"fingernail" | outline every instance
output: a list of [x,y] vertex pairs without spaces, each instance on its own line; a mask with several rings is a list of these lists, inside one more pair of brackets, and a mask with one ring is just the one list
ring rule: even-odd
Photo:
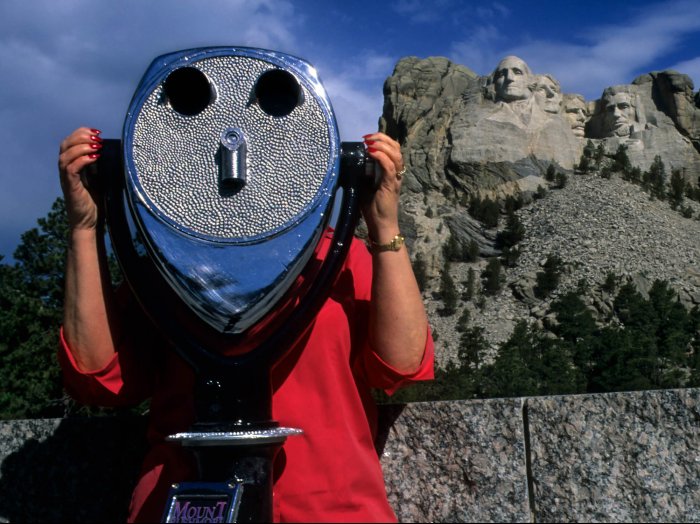
[[367,144],[373,144],[377,141],[373,140],[366,139],[363,141]]
[[91,159],[95,159],[100,157],[100,154],[99,154],[93,153],[95,154],[91,154],[87,156]]
[[101,130],[95,129],[90,129],[91,132],[96,135],[101,134]]
[[367,150],[368,152],[373,153],[377,151],[377,149],[372,147],[368,147]]
[[98,149],[102,148],[102,144],[98,143],[94,143],[96,144],[90,144],[90,147],[93,149]]
[[364,138],[370,137],[374,135],[374,133],[370,133],[370,134],[363,135],[363,139]]
[[89,138],[93,141],[98,142],[102,142],[102,140],[99,136],[95,135],[93,135]]

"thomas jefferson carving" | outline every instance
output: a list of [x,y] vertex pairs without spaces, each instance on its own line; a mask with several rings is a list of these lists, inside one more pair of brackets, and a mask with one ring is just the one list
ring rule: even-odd
[[561,87],[558,81],[550,74],[537,75],[536,91],[535,91],[536,99],[541,108],[546,112],[556,114],[560,112],[562,101]]

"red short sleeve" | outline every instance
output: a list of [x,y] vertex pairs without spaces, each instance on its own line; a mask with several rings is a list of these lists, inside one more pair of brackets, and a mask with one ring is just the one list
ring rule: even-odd
[[108,407],[114,407],[134,405],[150,396],[152,380],[150,376],[151,367],[149,355],[145,355],[140,359],[135,356],[133,347],[123,346],[103,368],[87,372],[80,370],[64,337],[62,328],[60,334],[60,345],[58,351],[58,360],[62,370],[64,386],[69,394],[80,403]]
[[426,345],[424,351],[423,358],[418,369],[411,373],[400,372],[382,360],[380,356],[370,346],[364,355],[364,366],[367,376],[367,381],[371,386],[383,389],[387,395],[391,395],[401,388],[416,382],[434,379],[434,345],[429,328],[426,337]]

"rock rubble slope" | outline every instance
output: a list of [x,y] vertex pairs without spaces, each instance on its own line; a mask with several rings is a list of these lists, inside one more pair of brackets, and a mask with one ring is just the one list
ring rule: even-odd
[[[632,281],[642,293],[649,289],[654,280],[664,280],[670,283],[686,306],[700,305],[700,221],[695,218],[685,218],[665,201],[653,200],[638,187],[615,176],[609,180],[589,175],[571,175],[565,188],[549,190],[544,198],[535,200],[516,212],[526,231],[525,238],[517,245],[522,251],[515,268],[504,268],[505,281],[501,293],[484,298],[480,308],[479,297],[470,302],[460,301],[456,315],[441,317],[442,300],[432,298],[439,288],[439,277],[433,277],[424,295],[433,325],[438,334],[438,360],[443,363],[455,358],[458,347],[457,321],[464,307],[469,310],[472,324],[483,327],[487,338],[494,347],[508,338],[517,321],[540,322],[548,315],[551,303],[565,292],[577,289],[583,278],[587,284],[586,302],[600,315],[604,315],[612,304],[613,297],[599,289],[611,271],[623,281]],[[560,284],[550,297],[542,301],[535,297],[533,291],[537,275],[549,254],[558,255],[564,262]],[[450,270],[460,292],[464,291],[469,269],[479,275],[486,264],[486,258],[473,263],[452,263]],[[686,200],[696,216],[700,215],[700,205]]]

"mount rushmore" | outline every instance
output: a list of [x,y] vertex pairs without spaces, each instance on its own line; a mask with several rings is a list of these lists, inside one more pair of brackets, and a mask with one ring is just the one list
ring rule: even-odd
[[[415,259],[423,260],[428,281],[424,293],[433,325],[440,336],[439,360],[450,357],[459,345],[456,327],[460,311],[467,310],[492,344],[504,342],[519,319],[545,324],[558,291],[543,301],[532,294],[537,276],[550,253],[562,258],[561,294],[587,282],[586,305],[604,317],[611,307],[612,297],[601,287],[607,275],[614,274],[634,284],[643,294],[655,279],[669,281],[686,307],[700,305],[700,272],[696,271],[700,252],[700,203],[687,199],[684,203],[693,214],[690,220],[617,174],[607,181],[576,168],[589,142],[610,161],[621,144],[625,146],[631,165],[648,171],[658,155],[668,171],[679,170],[691,186],[700,188],[700,99],[689,76],[669,70],[640,75],[629,84],[606,87],[597,101],[562,92],[560,84],[551,74],[535,74],[523,59],[511,55],[501,60],[490,75],[480,76],[464,66],[439,57],[401,59],[384,85],[384,106],[379,128],[400,140],[408,169],[402,192],[401,226]],[[449,271],[457,291],[464,294],[470,271],[479,275],[493,258],[503,254],[498,238],[506,226],[504,218],[497,227],[483,223],[468,212],[474,198],[499,201],[503,217],[507,196],[520,195],[526,205],[516,212],[526,232],[517,246],[519,257],[515,266],[504,267],[502,291],[482,301],[461,302],[453,316],[445,316],[440,297],[441,276]],[[445,248],[456,243],[463,252],[476,243],[480,257],[476,261],[446,263]],[[564,190],[545,178],[551,167],[569,177]],[[552,190],[542,199],[543,188]]]
[[604,89],[600,99],[587,102],[582,95],[562,93],[560,83],[551,74],[534,74],[522,58],[508,56],[501,60],[490,75],[481,76],[444,58],[405,58],[399,61],[384,87],[385,103],[379,125],[402,142],[413,176],[407,184],[409,190],[441,189],[447,176],[455,186],[470,192],[510,194],[518,187],[526,190],[531,177],[540,177],[550,162],[567,171],[574,168],[588,139],[603,144],[607,152],[614,153],[620,144],[626,145],[632,165],[648,170],[656,155],[660,155],[668,167],[684,169],[689,175],[700,171],[700,96],[693,93],[693,81],[686,75],[670,70],[641,75],[630,84],[612,86]]

